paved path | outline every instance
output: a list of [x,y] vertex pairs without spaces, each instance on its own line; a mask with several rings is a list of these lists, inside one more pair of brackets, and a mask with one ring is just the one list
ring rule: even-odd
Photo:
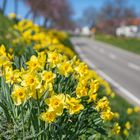
[[140,56],[118,48],[107,44],[96,41],[92,39],[81,37],[76,37],[71,39],[74,45],[75,45],[75,49],[81,58],[82,59],[92,68],[96,69],[97,72],[104,78],[111,83],[114,87],[116,91],[128,100],[133,104],[138,105],[140,106]]

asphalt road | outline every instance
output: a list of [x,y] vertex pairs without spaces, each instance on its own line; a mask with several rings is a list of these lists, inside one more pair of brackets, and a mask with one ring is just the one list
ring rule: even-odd
[[96,41],[95,40],[83,37],[75,37],[71,39],[74,45],[75,45],[75,49],[83,61],[85,61],[91,68],[96,69],[97,73],[100,75],[109,82],[111,83],[111,84],[117,92],[118,93],[125,98],[131,103],[140,106],[140,56],[118,48],[107,44]]

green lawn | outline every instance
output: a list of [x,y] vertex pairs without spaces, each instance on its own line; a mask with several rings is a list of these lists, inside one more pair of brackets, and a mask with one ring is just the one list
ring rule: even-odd
[[140,54],[140,39],[132,38],[119,37],[109,36],[111,35],[100,34],[96,34],[95,37],[96,40],[102,41],[113,45],[120,48],[133,52],[137,54]]

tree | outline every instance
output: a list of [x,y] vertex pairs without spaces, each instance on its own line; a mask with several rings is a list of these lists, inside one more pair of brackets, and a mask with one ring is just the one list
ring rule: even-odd
[[130,18],[135,18],[137,16],[136,12],[134,8],[128,5],[127,4],[127,0],[106,0],[106,1],[103,5],[100,11],[102,11],[98,13],[97,20],[98,22],[97,27],[101,30],[106,33],[113,34],[115,33],[115,29],[122,24],[123,24]]
[[25,16],[25,18],[28,18],[30,14],[33,14],[33,18],[35,18],[35,16],[39,15],[37,14],[38,12],[37,8],[41,6],[40,5],[42,1],[43,0],[32,1],[34,0],[22,0],[30,7],[29,12],[28,10]]
[[101,7],[101,11],[98,16],[98,18],[99,16],[101,20],[105,19],[105,20],[120,19],[132,17],[136,17],[136,15],[137,15],[135,10],[134,8],[129,6],[128,4],[127,6],[128,1],[127,3],[128,0],[106,0],[105,5],[104,3],[102,9]]
[[31,12],[37,16],[44,16],[44,25],[48,24],[46,23],[51,23],[51,26],[56,26],[56,24],[60,26],[61,25],[63,24],[61,23],[67,23],[65,22],[71,21],[72,10],[70,6],[70,5],[67,0],[36,0],[38,1],[30,0],[25,0],[28,5],[30,6]]
[[83,13],[83,17],[84,23],[89,27],[93,27],[91,26],[95,25],[96,21],[97,11],[94,7],[89,7],[85,9]]
[[62,7],[59,9],[59,16],[58,17],[54,19],[54,21],[56,25],[59,29],[73,29],[75,26],[75,24],[72,18],[73,12],[73,10],[68,1],[64,0],[60,0],[64,3],[60,6]]
[[2,10],[3,14],[5,13],[7,2],[7,0],[3,0]]
[[17,16],[18,13],[18,1],[20,0],[14,0],[14,11]]

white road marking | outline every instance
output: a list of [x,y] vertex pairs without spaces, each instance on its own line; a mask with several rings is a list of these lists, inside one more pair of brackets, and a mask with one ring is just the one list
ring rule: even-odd
[[110,83],[116,88],[123,93],[125,93],[123,94],[129,98],[129,99],[133,100],[136,104],[140,106],[140,99],[138,98],[133,94],[126,89],[124,88],[110,77],[102,71],[95,66],[92,61],[89,60],[81,50],[80,47],[76,46],[75,45],[75,49],[80,55],[82,53],[81,59],[86,62],[89,66],[90,67],[96,70],[96,72]]
[[109,53],[109,57],[112,59],[116,59],[116,56],[115,55],[111,53],[110,55]]
[[133,63],[129,62],[128,64],[128,68],[129,67],[137,71],[140,71],[140,66],[137,65]]

